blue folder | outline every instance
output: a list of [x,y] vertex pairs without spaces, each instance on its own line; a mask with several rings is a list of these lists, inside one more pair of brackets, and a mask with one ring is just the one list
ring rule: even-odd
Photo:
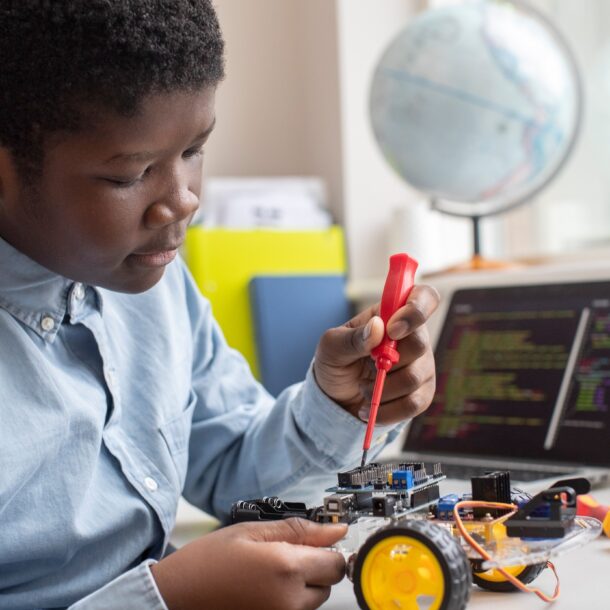
[[319,338],[326,329],[344,324],[352,315],[350,305],[345,294],[345,275],[294,275],[290,276],[257,276],[251,280],[249,286],[251,307],[255,333],[257,354],[262,382],[269,392],[276,396],[286,387],[303,379],[314,355]]

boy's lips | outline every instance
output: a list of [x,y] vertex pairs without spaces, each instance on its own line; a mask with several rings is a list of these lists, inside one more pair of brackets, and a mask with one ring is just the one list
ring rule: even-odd
[[126,259],[137,266],[152,267],[161,267],[166,265],[173,261],[177,254],[180,244],[173,246],[168,246],[153,250],[154,251],[136,252],[130,254]]

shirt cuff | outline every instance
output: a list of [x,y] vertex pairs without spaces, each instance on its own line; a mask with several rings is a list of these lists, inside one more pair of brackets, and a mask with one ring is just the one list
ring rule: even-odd
[[[315,379],[311,365],[302,388],[303,395],[300,407],[295,414],[295,418],[300,428],[314,443],[318,451],[327,458],[327,465],[336,470],[359,464],[362,456],[362,448],[367,424],[351,414],[328,397],[320,388]],[[404,423],[397,425],[375,425],[369,456],[373,459],[387,443],[394,439],[403,427]]]
[[149,566],[157,562],[153,560],[147,560],[142,563],[71,606],[67,610],[122,610],[126,608],[133,610],[169,610],[162,598]]

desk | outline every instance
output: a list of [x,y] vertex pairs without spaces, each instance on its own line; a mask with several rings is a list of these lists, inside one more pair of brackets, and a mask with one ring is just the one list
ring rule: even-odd
[[[560,556],[554,561],[560,578],[561,588],[561,597],[552,606],[542,601],[534,594],[517,592],[509,594],[496,593],[485,591],[473,586],[468,610],[539,610],[546,608],[554,610],[610,610],[610,538],[602,536],[590,544]],[[330,599],[322,606],[322,610],[353,610],[358,608],[353,591],[353,585],[347,579],[334,588]],[[550,570],[546,570],[532,583],[550,594],[554,589],[554,578]],[[610,504],[610,488],[595,490],[592,494],[601,502]],[[452,489],[451,480],[442,483],[444,489]]]

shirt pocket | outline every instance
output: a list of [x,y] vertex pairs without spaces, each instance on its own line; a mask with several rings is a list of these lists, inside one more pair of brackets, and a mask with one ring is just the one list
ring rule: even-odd
[[166,444],[175,466],[178,477],[180,491],[184,484],[188,462],[188,452],[192,421],[192,416],[197,400],[195,393],[191,390],[187,406],[180,414],[160,425],[159,430]]

